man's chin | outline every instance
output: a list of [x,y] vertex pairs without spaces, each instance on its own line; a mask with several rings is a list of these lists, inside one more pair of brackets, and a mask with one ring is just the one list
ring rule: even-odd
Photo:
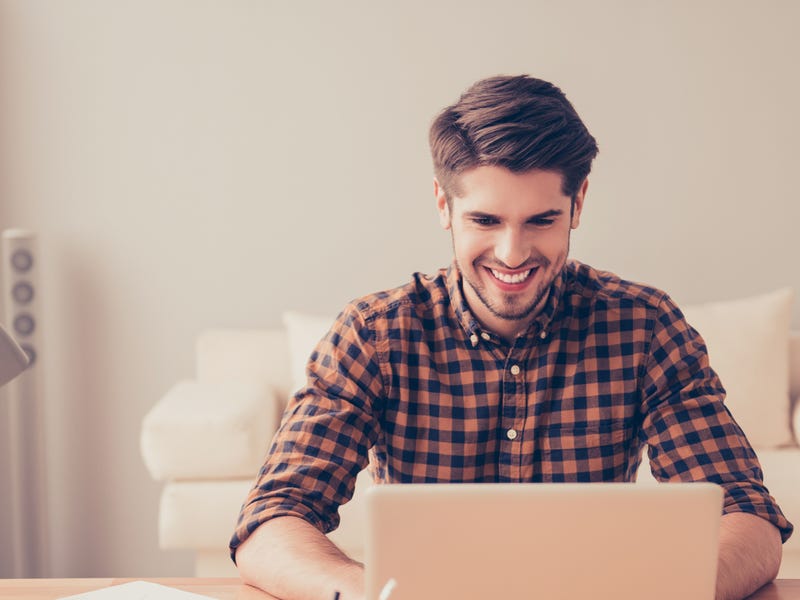
[[498,307],[494,304],[486,306],[494,316],[501,319],[513,322],[519,322],[530,318],[535,313],[540,300],[538,298],[529,305],[522,307]]

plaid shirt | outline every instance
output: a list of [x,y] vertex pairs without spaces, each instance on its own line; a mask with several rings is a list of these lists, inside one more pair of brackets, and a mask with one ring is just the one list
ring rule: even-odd
[[481,327],[468,310],[461,289],[461,277],[454,265],[432,277],[416,274],[409,285],[363,298],[348,305],[309,358],[307,385],[291,399],[268,457],[244,505],[230,547],[232,553],[262,522],[280,515],[301,517],[327,533],[338,526],[338,507],[352,497],[356,475],[370,463],[377,482],[587,482],[635,480],[643,446],[648,444],[654,477],[663,481],[712,481],[725,489],[724,512],[743,511],[761,516],[779,528],[785,541],[793,529],[763,484],[760,465],[744,435],[722,402],[725,391],[709,364],[703,340],[666,294],[570,260],[553,286],[546,305],[528,331],[511,344]]

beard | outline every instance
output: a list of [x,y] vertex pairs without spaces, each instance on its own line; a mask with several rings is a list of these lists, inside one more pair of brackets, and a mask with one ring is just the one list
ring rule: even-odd
[[509,321],[521,321],[532,318],[541,310],[551,290],[553,283],[562,270],[566,262],[569,250],[569,238],[565,250],[552,261],[543,256],[539,256],[531,261],[530,267],[537,269],[529,276],[538,278],[532,293],[518,294],[504,293],[498,290],[491,290],[484,284],[479,276],[480,270],[492,266],[492,262],[478,259],[471,264],[472,269],[467,273],[456,258],[456,264],[462,275],[464,283],[469,286],[481,303],[494,317]]

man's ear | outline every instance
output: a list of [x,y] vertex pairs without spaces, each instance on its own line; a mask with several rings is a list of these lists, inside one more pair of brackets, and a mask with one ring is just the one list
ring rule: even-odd
[[434,191],[436,199],[437,207],[439,214],[440,225],[446,230],[451,229],[451,218],[450,209],[445,191],[436,178],[434,178]]
[[573,202],[571,219],[570,228],[576,230],[580,223],[580,218],[589,183],[588,178],[585,179],[575,196]]

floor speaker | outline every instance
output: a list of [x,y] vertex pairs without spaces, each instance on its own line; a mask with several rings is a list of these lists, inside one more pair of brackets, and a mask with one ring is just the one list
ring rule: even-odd
[[45,414],[41,392],[41,377],[42,365],[40,308],[41,302],[38,278],[39,260],[35,234],[21,230],[5,230],[2,234],[2,268],[3,318],[6,328],[29,358],[30,363],[25,371],[6,385],[4,389],[8,413],[8,456],[9,462],[11,547],[13,559],[13,576],[18,578],[45,577],[49,569],[47,529],[47,504],[45,450]]

